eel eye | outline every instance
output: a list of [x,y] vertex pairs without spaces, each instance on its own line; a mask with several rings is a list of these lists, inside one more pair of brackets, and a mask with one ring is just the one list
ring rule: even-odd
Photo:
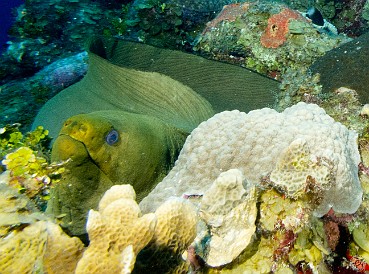
[[112,145],[113,145],[118,142],[119,138],[119,134],[117,130],[113,129],[106,135],[105,139],[107,144]]

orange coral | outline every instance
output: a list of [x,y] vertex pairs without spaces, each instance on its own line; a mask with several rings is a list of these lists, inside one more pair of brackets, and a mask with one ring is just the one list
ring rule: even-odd
[[205,33],[215,27],[221,22],[226,21],[232,22],[234,21],[240,16],[245,13],[250,5],[250,3],[235,3],[233,4],[225,5],[221,11],[212,21],[208,22],[206,27],[203,33]]
[[292,19],[298,19],[305,20],[305,18],[296,11],[286,8],[279,13],[272,15],[268,20],[268,25],[261,37],[260,41],[263,46],[267,48],[276,48],[283,44],[286,40],[286,36],[289,30],[288,27],[289,21]]

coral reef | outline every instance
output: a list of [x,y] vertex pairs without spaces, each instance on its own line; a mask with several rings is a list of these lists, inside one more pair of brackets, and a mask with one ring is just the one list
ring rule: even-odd
[[115,35],[111,21],[120,16],[122,12],[121,8],[116,8],[108,9],[97,2],[90,3],[85,1],[64,1],[56,0],[44,1],[36,0],[34,1],[25,1],[24,4],[17,8],[15,22],[10,31],[12,39],[9,43],[7,50],[3,53],[0,71],[0,80],[8,81],[14,79],[32,75],[44,67],[59,59],[68,57],[83,50],[86,37],[99,34],[103,34],[105,29],[111,29]]
[[39,221],[19,231],[14,231],[5,238],[0,239],[0,273],[32,273],[36,272],[57,273],[72,273],[78,261],[82,254],[83,249],[83,245],[78,238],[71,238],[62,232],[61,228],[57,225],[49,221]]
[[2,160],[1,164],[1,168],[3,172],[1,176],[3,181],[8,185],[16,189],[19,193],[23,193],[29,197],[36,204],[39,209],[44,210],[50,197],[49,194],[50,188],[59,182],[61,175],[64,171],[64,162],[52,163],[49,162],[49,150],[48,146],[51,140],[48,135],[48,131],[39,126],[34,130],[23,135],[19,130],[20,124],[14,124],[8,125],[1,129],[0,134],[0,155]]
[[297,11],[291,9],[280,3],[258,1],[241,5],[231,5],[224,10],[228,13],[221,17],[222,13],[212,21],[208,23],[208,26],[198,38],[194,50],[211,58],[241,65],[278,80],[283,79],[288,70],[299,71],[307,68],[319,57],[329,50],[350,40],[345,35],[334,35],[317,31],[316,26]]
[[49,157],[47,148],[45,147],[49,142],[48,131],[43,129],[41,126],[33,131],[24,135],[18,130],[19,124],[13,125],[9,125],[3,128],[0,134],[0,155],[4,157],[1,163],[7,171],[2,175],[7,177],[6,181],[11,186],[15,188],[20,192],[25,194],[36,202],[37,206],[41,208],[45,207],[46,202],[49,198],[49,189],[59,181],[61,175],[64,171],[64,162],[54,163],[48,163]]
[[[360,156],[357,147],[357,134],[338,123],[328,116],[323,109],[313,104],[299,103],[281,113],[268,108],[252,111],[247,114],[237,111],[227,111],[216,115],[196,128],[188,138],[173,169],[140,204],[143,212],[152,212],[160,204],[171,196],[196,195],[202,195],[210,185],[223,170],[239,168],[251,184],[258,184],[262,178],[267,176],[275,169],[282,152],[297,139],[302,139],[307,145],[314,160],[312,164],[324,169],[319,163],[318,158],[323,160],[322,165],[329,163],[328,168],[331,174],[329,184],[321,182],[322,198],[315,209],[315,214],[321,216],[327,213],[331,207],[338,213],[354,213],[360,205],[362,196],[362,191],[357,173]],[[313,176],[319,175],[317,179],[322,178],[318,173],[306,177],[304,170],[295,168],[295,178],[301,177],[301,183]],[[305,167],[309,169],[310,163]],[[313,187],[319,185],[313,183]],[[264,144],[274,144],[269,146]]]
[[220,23],[224,21],[233,22],[239,17],[243,15],[247,10],[249,6],[249,3],[245,2],[247,3],[237,3],[226,5],[223,8],[213,20],[209,21],[206,25],[206,27],[203,32],[204,33],[211,31],[212,28],[216,28]]
[[7,125],[0,129],[0,157],[2,160],[4,156],[13,151],[21,147],[27,147],[33,150],[37,150],[41,154],[47,155],[48,147],[50,143],[51,139],[48,135],[48,131],[41,126],[38,127],[31,131],[24,134],[19,129],[21,125],[18,123]]
[[192,47],[197,36],[202,30],[206,22],[214,18],[217,13],[222,10],[223,6],[229,4],[239,6],[239,2],[246,2],[244,1],[227,0],[215,1],[183,0],[134,0],[130,9],[129,7],[126,23],[128,26],[128,33],[142,41],[153,45],[166,47],[183,49],[187,51],[192,51]]
[[320,272],[326,268],[324,260],[333,254],[329,249],[326,242],[322,222],[320,219],[313,216],[311,208],[306,197],[296,200],[290,199],[285,197],[272,188],[259,189],[260,194],[258,212],[261,219],[255,223],[257,227],[253,242],[233,262],[221,268],[209,268],[207,273],[295,273],[302,265],[305,271],[318,271],[318,273],[329,273],[327,272]]
[[86,72],[87,68],[87,52],[82,52],[77,54],[54,62],[46,66],[32,76],[21,80],[8,82],[0,87],[0,108],[3,109],[3,114],[0,119],[0,126],[17,122],[21,124],[21,130],[24,132],[30,130],[32,122],[38,111],[44,103],[56,94],[63,89],[80,80]]
[[320,195],[321,191],[327,188],[329,184],[333,180],[332,176],[333,164],[330,160],[323,157],[318,157],[312,153],[311,153],[305,139],[294,139],[284,151],[282,151],[276,164],[276,168],[270,173],[270,180],[288,196],[294,198],[296,198],[310,188],[314,191],[316,195]]
[[317,1],[313,3],[308,0],[293,1],[295,0],[283,0],[282,2],[286,4],[291,8],[296,9],[302,12],[306,11],[313,6],[321,12],[323,17],[327,20],[333,23],[337,28],[340,33],[344,33],[352,37],[357,37],[365,33],[368,29],[368,0],[348,1]]
[[[99,205],[99,211],[90,210],[87,225],[87,230],[89,234],[90,242],[76,268],[76,273],[101,273],[105,272],[114,273],[131,273],[134,266],[136,272],[146,264],[159,270],[163,273],[165,269],[184,269],[189,267],[181,259],[181,255],[193,240],[196,234],[196,226],[197,220],[195,210],[191,204],[183,200],[172,200],[165,203],[155,212],[141,216],[140,210],[135,200],[135,194],[132,186],[127,185],[114,186],[105,193]],[[146,245],[146,247],[139,255],[136,269],[135,265],[136,256]]]
[[7,175],[6,177],[3,172],[0,176],[0,237],[4,237],[9,234],[12,230],[16,230],[26,225],[34,223],[39,220],[45,220],[45,217],[41,215],[39,211],[36,207],[34,203],[27,197],[25,195],[21,194],[15,189],[7,185]]
[[[89,234],[90,244],[83,254],[83,256],[79,262],[76,269],[76,273],[101,273],[105,272],[114,273],[118,273],[123,269],[128,269],[127,273],[131,272],[135,261],[135,256],[142,248],[148,244],[153,236],[156,223],[156,218],[154,214],[149,214],[141,217],[139,208],[134,200],[135,194],[132,187],[128,185],[114,186],[106,192],[99,207],[99,211],[90,210],[86,227]],[[122,257],[123,253],[126,257]]]
[[[41,124],[50,129],[50,135],[55,137],[61,134],[55,141],[53,149],[53,160],[63,160],[72,159],[68,167],[69,171],[63,175],[62,182],[53,192],[52,198],[48,205],[48,212],[52,212],[56,215],[65,214],[65,224],[75,236],[84,232],[84,222],[89,209],[95,209],[104,191],[114,184],[127,183],[134,185],[139,200],[149,192],[153,186],[165,176],[173,164],[188,134],[201,122],[211,117],[213,113],[227,109],[239,109],[245,111],[275,103],[273,92],[277,90],[278,83],[246,69],[184,53],[121,40],[100,38],[95,40],[91,45],[89,70],[84,79],[59,93],[42,108],[34,122],[35,127]],[[114,136],[115,143],[110,143],[109,136]],[[82,175],[89,171],[89,178]],[[80,188],[88,190],[81,193]],[[184,72],[183,67],[188,67]]]
[[255,223],[257,215],[257,209],[256,204],[257,200],[256,189],[252,187],[246,191],[243,186],[245,179],[241,172],[236,169],[232,169],[221,173],[208,190],[204,193],[199,208],[201,217],[207,225],[208,229],[208,233],[199,233],[198,239],[195,240],[197,252],[201,254],[207,265],[214,267],[221,266],[229,263],[239,256],[242,251],[245,250],[252,240],[256,227]]

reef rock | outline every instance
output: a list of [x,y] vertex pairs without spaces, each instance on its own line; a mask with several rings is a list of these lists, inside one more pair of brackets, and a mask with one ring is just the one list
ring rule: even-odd
[[326,52],[351,40],[343,35],[337,35],[323,32],[300,12],[292,9],[281,3],[269,1],[248,1],[250,2],[227,5],[207,26],[198,38],[194,48],[201,54],[216,60],[221,60],[231,63],[235,63],[268,76],[279,80],[284,79],[290,71],[302,71],[309,66],[315,60]]
[[312,73],[320,73],[320,82],[323,86],[323,92],[332,92],[340,87],[344,87],[355,90],[359,94],[360,102],[366,104],[369,100],[368,92],[369,86],[368,77],[369,67],[362,64],[368,62],[369,50],[369,33],[367,33],[343,45],[328,52],[313,63],[311,67]]
[[[321,169],[325,165],[330,171],[328,182],[321,182],[317,185],[322,196],[318,204],[316,200],[311,203],[316,203],[314,212],[318,217],[326,214],[331,207],[336,213],[354,213],[360,205],[362,200],[362,191],[358,176],[358,165],[361,160],[357,146],[357,133],[348,129],[328,116],[323,109],[313,104],[299,103],[280,113],[272,109],[266,108],[249,112],[248,114],[237,111],[227,111],[217,114],[196,128],[187,139],[174,168],[139,205],[143,212],[152,212],[161,204],[172,196],[181,196],[194,197],[203,195],[217,177],[224,171],[234,168],[240,169],[249,182],[254,185],[258,185],[262,179],[266,179],[276,169],[279,159],[283,158],[288,147],[295,142],[305,143],[310,152],[311,163],[291,171],[297,177],[301,177],[299,189],[303,190],[312,179],[319,180],[327,177],[315,174],[320,174],[314,165]],[[279,182],[287,185],[292,181],[292,177],[287,177]],[[318,160],[325,160],[321,164]],[[315,172],[308,172],[311,168]],[[308,188],[315,188],[314,184]]]

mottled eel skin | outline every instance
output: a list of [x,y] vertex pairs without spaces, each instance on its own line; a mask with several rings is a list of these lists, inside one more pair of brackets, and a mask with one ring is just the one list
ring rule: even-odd
[[85,221],[88,210],[96,207],[103,193],[113,184],[126,183],[132,184],[140,200],[156,185],[171,168],[188,134],[200,123],[219,111],[237,109],[245,112],[255,109],[273,105],[278,87],[278,82],[264,77],[247,69],[219,62],[211,61],[198,56],[122,40],[97,38],[89,45],[89,69],[87,75],[79,82],[64,90],[45,104],[34,121],[34,126],[41,125],[50,130],[51,136],[56,137],[52,151],[52,161],[71,159],[61,181],[52,191],[47,212],[63,216],[63,225],[72,235],[81,235],[85,233]]

